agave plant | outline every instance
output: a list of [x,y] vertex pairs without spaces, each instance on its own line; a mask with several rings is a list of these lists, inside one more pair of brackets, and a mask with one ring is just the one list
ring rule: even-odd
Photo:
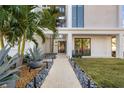
[[[9,84],[11,81],[19,79],[18,78],[18,76],[16,74],[19,70],[20,69],[13,66],[18,62],[19,62],[19,59],[17,54],[14,56],[9,60],[7,58],[8,53],[10,49],[10,47],[6,46],[0,51],[0,86],[4,85],[5,84]],[[10,85],[9,87],[11,87]]]
[[43,64],[43,56],[44,56],[41,50],[35,46],[34,46],[32,50],[30,47],[29,51],[28,56],[29,59],[25,59],[28,60],[29,64],[28,62],[29,71],[30,73],[31,69],[33,69],[40,68]]
[[41,61],[43,58],[43,54],[40,48],[37,48],[35,45],[32,50],[30,47],[29,51],[30,55],[29,57],[31,60],[32,61]]

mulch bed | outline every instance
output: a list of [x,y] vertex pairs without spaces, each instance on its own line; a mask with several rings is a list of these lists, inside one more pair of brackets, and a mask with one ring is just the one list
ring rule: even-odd
[[45,64],[42,65],[44,66],[39,69],[32,69],[29,73],[29,68],[25,65],[23,65],[20,71],[20,78],[21,79],[17,80],[16,84],[16,88],[25,88],[26,84],[30,82],[38,73],[45,65]]

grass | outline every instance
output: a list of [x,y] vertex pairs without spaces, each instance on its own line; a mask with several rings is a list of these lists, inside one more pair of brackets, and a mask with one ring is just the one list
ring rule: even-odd
[[76,60],[75,58],[75,62],[89,75],[89,77],[93,79],[93,81],[95,81],[98,87],[114,88],[124,88],[124,61],[123,59],[107,58],[82,58],[84,59],[77,58]]

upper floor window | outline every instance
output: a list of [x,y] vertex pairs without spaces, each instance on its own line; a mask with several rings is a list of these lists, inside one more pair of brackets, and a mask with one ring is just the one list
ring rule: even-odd
[[84,27],[84,6],[82,5],[72,5],[72,27]]
[[56,7],[59,11],[59,15],[57,19],[57,27],[66,27],[66,9],[65,5],[57,5]]
[[[59,12],[59,14],[56,20],[56,23],[57,27],[66,27],[66,6],[64,5],[55,5],[54,6]],[[54,5],[43,5],[41,6],[44,8],[49,8]]]
[[121,22],[123,28],[124,26],[124,5],[122,5],[121,8],[121,21],[122,23]]

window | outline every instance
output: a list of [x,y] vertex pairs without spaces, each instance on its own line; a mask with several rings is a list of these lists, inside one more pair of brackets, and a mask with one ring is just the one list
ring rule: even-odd
[[59,27],[66,27],[66,6],[64,5],[46,5],[48,6],[43,5],[43,7],[47,7],[48,8],[52,7],[56,8],[59,13],[56,20],[56,26]]
[[65,5],[57,5],[56,7],[59,11],[60,13],[58,18],[57,19],[57,27],[66,27],[66,10],[64,9],[66,9]]
[[117,45],[116,41],[116,37],[112,37],[112,57],[116,57],[116,45]]
[[77,54],[83,56],[90,56],[91,54],[91,39],[89,38],[75,38],[75,54]]
[[121,24],[120,22],[122,28],[123,26],[124,28],[124,5],[123,5],[121,6],[120,7],[120,18],[121,22],[120,20]]
[[84,27],[84,6],[82,5],[73,5],[72,8],[72,27]]

